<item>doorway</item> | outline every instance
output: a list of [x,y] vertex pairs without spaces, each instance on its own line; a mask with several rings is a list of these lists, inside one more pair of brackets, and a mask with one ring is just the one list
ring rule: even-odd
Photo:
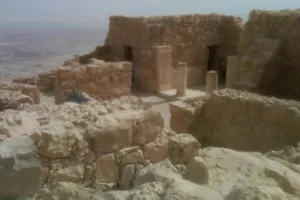
[[124,49],[124,57],[125,61],[132,62],[133,60],[133,56],[132,47],[128,46],[125,46]]
[[131,81],[131,85],[132,89],[135,89],[136,83],[136,73],[137,73],[135,69],[135,65],[133,61],[133,48],[130,46],[125,46],[124,49],[124,60],[132,63],[132,70]]
[[210,46],[208,47],[209,53],[208,64],[207,71],[214,70],[218,72],[219,82],[221,84],[225,84],[226,78],[226,72],[227,58],[228,57],[219,55],[219,45],[213,45],[215,46]]

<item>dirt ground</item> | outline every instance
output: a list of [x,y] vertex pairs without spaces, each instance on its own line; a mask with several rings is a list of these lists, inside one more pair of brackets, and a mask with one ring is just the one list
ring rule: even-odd
[[[161,113],[162,116],[164,120],[166,128],[170,128],[170,114],[169,107],[170,103],[183,100],[184,99],[192,97],[204,95],[203,88],[194,88],[192,89],[188,89],[187,92],[186,96],[182,97],[176,97],[176,91],[174,90],[165,91],[156,95],[152,95],[140,93],[138,92],[134,92],[133,95],[139,97],[144,101],[151,104],[153,108],[154,109]],[[41,97],[40,95],[41,100],[41,104],[55,104],[54,96],[53,93],[41,93]]]

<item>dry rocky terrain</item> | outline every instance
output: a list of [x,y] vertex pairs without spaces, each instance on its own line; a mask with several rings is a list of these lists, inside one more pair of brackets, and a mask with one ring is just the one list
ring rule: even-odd
[[[192,63],[206,63],[200,67],[206,69],[208,48],[204,45],[222,44],[222,49],[234,54],[239,41],[239,34],[242,30],[239,18],[213,15],[194,16],[141,18],[113,17],[106,43],[115,47],[103,46],[88,55],[76,56],[71,60],[65,62],[61,68],[32,77],[5,82],[0,82],[0,199],[37,200],[206,200],[300,200],[300,102],[276,98],[234,89],[217,89],[218,77],[216,72],[208,73],[214,75],[214,87],[206,82],[207,89],[204,95],[192,98],[169,97],[159,103],[152,102],[141,96],[133,94],[132,88],[135,76],[133,67],[137,61],[123,62],[123,55],[119,54],[125,41],[134,43],[133,47],[139,47],[137,52],[145,67],[137,76],[144,81],[134,83],[140,84],[151,97],[159,97],[149,93],[157,89],[157,83],[163,91],[165,84],[164,79],[172,83],[171,74],[163,70],[168,67],[172,69],[172,62],[190,55],[188,42],[200,39],[204,53],[200,60],[192,59],[187,63],[193,67]],[[277,14],[270,13],[265,15],[259,11],[253,11],[245,32],[250,33],[252,22],[277,18]],[[277,41],[264,40],[268,46],[277,47]],[[151,47],[162,41],[172,46]],[[172,36],[175,31],[171,27],[180,28],[182,34]],[[297,21],[299,15],[282,15]],[[137,31],[127,32],[122,30],[137,26]],[[236,60],[245,56],[242,52],[238,52]],[[149,42],[143,39],[151,35]],[[170,44],[178,38],[178,44]],[[157,58],[152,57],[154,52],[158,54]],[[158,26],[156,22],[162,22],[163,26]],[[240,66],[231,65],[232,70]],[[232,76],[230,84],[235,83]],[[162,81],[161,86],[156,80]]]
[[[203,148],[196,138],[189,134],[172,131],[164,127],[164,122],[160,112],[156,111],[152,106],[135,97],[123,97],[110,101],[100,101],[93,100],[85,104],[67,102],[60,105],[21,103],[19,107],[14,110],[10,109],[1,112],[0,135],[1,140],[0,151],[1,166],[0,177],[0,191],[1,198],[9,197],[42,200],[57,199],[61,200],[70,199],[125,199],[129,200],[138,199],[149,199],[170,200],[175,199],[219,200],[246,200],[250,199],[275,200],[295,200],[300,198],[300,146],[290,146],[265,153],[236,151],[231,149],[218,147],[207,147]],[[195,106],[198,102],[191,99],[184,101]]]

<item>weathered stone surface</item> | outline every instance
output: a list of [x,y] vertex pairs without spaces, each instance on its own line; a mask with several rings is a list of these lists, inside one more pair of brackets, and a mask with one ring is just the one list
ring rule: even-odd
[[181,176],[178,171],[167,158],[166,160],[159,162],[155,164],[150,165],[137,171],[136,177],[134,182],[134,186],[136,186],[149,182],[157,181],[161,181],[165,182],[166,181],[170,181],[174,179],[175,178],[181,178]]
[[127,147],[131,145],[132,141],[132,124],[125,123],[121,122],[122,123],[116,122],[111,123],[110,126],[98,127],[93,127],[89,129],[88,128],[87,136],[86,136],[90,142],[91,140],[91,145],[93,150],[101,153],[108,153],[112,152],[117,149]]
[[198,150],[201,146],[197,139],[192,136],[193,135],[187,134],[178,134],[174,136],[172,136],[169,140],[169,154],[172,161],[172,162],[177,163],[189,163],[189,162],[198,152]]
[[127,199],[129,200],[132,199],[136,199],[153,200],[158,200],[162,199],[165,191],[164,192],[164,188],[163,183],[157,182],[149,182],[151,183],[146,183],[137,187],[130,191],[130,193]]
[[125,148],[119,151],[116,155],[116,159],[118,163],[118,164],[125,165],[130,164],[143,163],[145,159],[143,153],[143,151],[138,147],[140,146],[134,146],[136,147],[131,147]]
[[169,137],[166,133],[162,132],[162,133],[158,135],[155,141],[145,144],[143,149],[148,158],[151,162],[152,163],[156,163],[167,158],[168,156],[168,147]]
[[50,200],[54,199],[61,200],[69,200],[73,199],[74,200],[89,199],[94,200],[96,199],[95,194],[92,189],[83,189],[78,187],[78,185],[73,183],[59,182],[60,183],[56,183],[49,185],[50,186],[44,188],[40,191],[38,193],[35,197],[34,200],[42,199],[43,200]]
[[95,175],[97,180],[102,183],[110,183],[117,182],[119,179],[119,167],[116,162],[114,154],[107,154],[109,155],[104,155],[99,157],[97,160],[96,167],[97,165]]
[[298,22],[300,18],[299,10],[287,10],[275,11],[254,10],[249,13],[249,20],[244,24],[245,30],[241,35],[237,56],[239,61],[234,66],[237,70],[233,86],[234,88],[258,92],[274,96],[282,97],[290,99],[300,99],[299,93],[300,89],[299,84],[300,47],[294,41],[299,41],[300,37],[299,30],[300,25]]
[[131,189],[133,185],[133,182],[135,178],[136,168],[134,164],[130,164],[132,165],[127,165],[122,167],[121,171],[121,175],[120,186],[121,187],[125,189]]
[[183,175],[184,179],[188,180],[197,184],[208,184],[209,176],[209,170],[204,159],[198,156],[194,157],[194,159],[193,157],[187,166],[186,173]]
[[[243,92],[231,89],[223,89],[213,93],[209,99],[202,100],[202,104],[197,104],[194,108],[197,112],[191,116],[192,122],[184,124],[186,130],[198,139],[201,144],[205,146],[221,146],[240,150],[251,151],[268,151],[272,149],[277,149],[282,148],[287,145],[293,145],[300,140],[300,135],[298,134],[300,127],[298,122],[300,118],[300,106],[299,102],[288,100],[284,100],[271,97],[262,96],[254,93]],[[181,114],[187,110],[183,107],[177,107],[178,110],[182,110]],[[178,115],[172,112],[177,118],[180,122]]]
[[164,199],[168,200],[185,199],[206,200],[223,200],[223,195],[218,192],[206,186],[201,186],[185,180],[181,179],[174,179],[174,180],[170,182],[166,189]]
[[137,145],[143,144],[154,141],[156,138],[161,132],[164,126],[164,122],[162,117],[160,113],[158,111],[152,110],[147,111],[149,112],[145,112],[141,119],[139,119],[136,123],[134,130],[133,141],[134,144],[139,144]]
[[40,73],[36,76],[21,78],[13,79],[13,83],[22,84],[28,85],[35,86],[42,92],[46,92],[53,91],[54,87],[55,74],[56,70],[51,70],[46,72]]
[[28,96],[23,94],[19,91],[18,91],[0,90],[0,111],[3,111],[7,109],[15,109],[19,108],[21,104],[25,104],[25,103],[29,104],[33,104],[33,102],[32,98]]
[[[219,191],[223,194],[229,194],[236,187],[247,187],[252,186],[263,187],[260,189],[253,189],[259,191],[261,190],[268,194],[272,197],[281,194],[281,190],[288,194],[293,195],[295,199],[299,198],[299,187],[300,173],[295,171],[282,163],[269,158],[260,153],[241,152],[223,148],[209,147],[201,150],[200,155],[206,162],[209,169],[209,183],[211,187]],[[251,192],[251,188],[244,191],[248,191],[254,195],[255,192]],[[282,190],[276,188],[272,189],[275,185]],[[270,191],[267,187],[271,186]]]
[[[189,126],[193,121],[198,110],[200,110],[202,105],[203,105],[203,101],[199,100],[196,101],[192,104],[188,102],[182,101],[175,102],[170,104],[169,106],[170,114],[171,114],[170,125],[171,129],[177,133],[179,133],[188,132],[188,128]],[[191,99],[186,99],[189,100]]]
[[0,198],[15,198],[19,196],[26,195],[32,195],[39,189],[40,185],[39,179],[41,174],[41,170],[40,169],[41,165],[37,154],[35,150],[35,146],[33,142],[29,137],[25,136],[20,136],[18,137],[8,138],[0,143]]
[[[25,101],[25,97],[27,96],[30,97],[31,101],[29,101],[36,104],[40,103],[40,92],[37,86],[29,84],[26,83],[26,81],[18,83],[6,81],[0,81],[0,90],[3,92],[2,90],[9,91],[11,91],[10,96],[11,99],[14,100],[18,99],[20,100],[20,95],[19,93],[23,94],[23,101]],[[2,95],[4,99],[5,94],[2,94]],[[24,103],[26,102],[22,102],[20,103]],[[18,96],[19,98],[17,98]],[[13,93],[14,92],[16,93]]]
[[84,172],[84,168],[83,163],[78,162],[74,161],[70,161],[72,162],[61,163],[61,166],[54,172],[50,176],[52,182],[72,182],[77,183],[83,180]]
[[225,198],[225,200],[245,200],[249,199],[266,200],[275,200],[273,199],[280,200],[286,200],[288,199],[286,195],[280,188],[276,187],[259,187],[251,186],[253,187],[247,186],[249,187],[237,187],[232,190]]
[[81,64],[78,62],[66,63],[66,65],[60,68],[56,71],[55,84],[55,97],[56,103],[61,103],[67,100],[69,94],[75,91],[83,92],[87,94],[91,97],[97,100],[104,100],[116,98],[122,96],[131,94],[131,84],[130,80],[132,75],[131,68],[131,62],[113,62],[106,63],[96,59],[92,59],[89,64]]
[[71,130],[66,130],[64,124],[58,123],[54,124],[52,124],[45,127],[41,130],[42,139],[40,141],[37,147],[39,154],[48,158],[62,158],[69,157],[71,154],[72,148],[75,143],[77,138],[75,133]]

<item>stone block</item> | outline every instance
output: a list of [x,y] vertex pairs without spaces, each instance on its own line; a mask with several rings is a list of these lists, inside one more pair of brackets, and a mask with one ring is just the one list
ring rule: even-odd
[[192,136],[193,135],[187,134],[177,134],[169,139],[169,152],[171,160],[174,163],[181,163],[185,164],[189,163],[192,158],[197,154],[199,149],[201,146],[197,139]]
[[39,159],[37,152],[35,150],[35,146],[33,142],[29,137],[25,136],[18,136],[16,137],[9,138],[0,143],[0,198],[4,199],[9,198],[16,198],[21,196],[32,195],[36,193],[40,188],[41,165]]
[[109,154],[101,156],[97,159],[95,175],[97,181],[98,181],[101,183],[113,183],[118,181],[119,179],[119,167],[116,162],[114,154]]
[[162,117],[160,113],[156,111],[151,109],[152,110],[149,110],[143,114],[142,118],[137,121],[134,129],[133,142],[135,144],[139,145],[154,141],[159,134],[160,134],[163,129],[164,125],[164,122]]

